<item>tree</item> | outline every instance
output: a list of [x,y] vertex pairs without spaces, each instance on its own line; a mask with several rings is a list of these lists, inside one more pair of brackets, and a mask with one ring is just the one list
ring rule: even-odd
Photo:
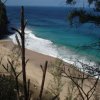
[[0,34],[7,34],[8,32],[8,20],[6,10],[5,3],[4,5],[5,1],[3,2],[0,0]]
[[[99,5],[94,7],[100,9],[100,0],[87,0],[87,3],[90,5],[94,4],[95,6],[96,4]],[[66,0],[66,3],[69,4],[73,4],[74,1],[74,5],[77,1],[78,3],[78,0]],[[84,1],[85,1],[86,0],[84,0]]]
[[[86,73],[86,71],[88,70],[89,67],[90,66],[79,61],[80,64],[81,64],[82,69],[84,72],[81,72],[79,70],[71,70],[71,68],[67,68],[67,66],[64,66],[62,70],[62,75],[63,77],[70,79],[73,85],[74,85],[74,87],[72,87],[73,92],[75,90],[76,91],[77,99],[75,99],[75,100],[91,100],[92,97],[92,100],[97,100],[95,99],[94,94],[95,94],[97,88],[97,86],[99,82],[99,74],[97,74],[94,72],[95,74],[94,75],[93,74]],[[70,95],[69,95],[70,97],[69,98],[71,98],[74,97],[75,93]],[[92,67],[92,69],[90,69],[91,71],[93,70],[93,71],[95,70],[95,68],[93,68],[93,66],[91,66]],[[74,100],[74,99],[68,99],[68,96],[66,100]],[[71,83],[69,88],[71,88]],[[94,76],[97,76],[97,78],[94,77]],[[77,94],[77,93],[79,93]],[[76,98],[76,96],[75,97]],[[96,74],[96,75],[95,75]],[[93,98],[94,98],[94,99]]]
[[63,65],[64,65],[62,60],[58,59],[56,59],[55,62],[51,63],[50,66],[50,71],[49,71],[53,78],[54,79],[50,80],[50,82],[48,88],[50,91],[50,92],[53,96],[52,100],[60,100],[60,95],[63,89],[63,87],[65,83],[65,82],[62,81],[62,71]]
[[[69,68],[67,72],[65,71],[68,69],[64,68],[62,71],[64,75],[63,76],[70,79],[75,85],[76,86],[80,96],[81,96],[81,100],[90,100],[92,98],[96,91],[96,88],[99,82],[100,73],[99,68],[100,65],[98,63],[95,67],[91,65],[85,64],[83,62],[77,61],[77,63],[78,63],[82,66],[83,70],[83,74],[80,75],[80,74],[77,76],[75,76],[75,73],[73,76],[73,72],[69,71],[71,70]],[[89,12],[86,11],[84,7],[85,6],[81,7],[82,8],[77,10],[77,9],[72,10],[72,11],[68,16],[68,18],[71,23],[71,25],[74,24],[73,21],[75,17],[78,17],[79,18],[79,22],[83,24],[84,23],[94,23],[96,25],[100,25],[100,14],[99,15],[93,14]],[[94,8],[90,8],[91,9],[96,13],[96,12],[100,13],[100,4],[100,0],[87,0],[87,2],[89,6],[90,7],[92,5],[94,5]],[[100,42],[96,42],[86,46],[82,46],[82,50],[90,48],[92,49],[96,49],[100,50],[100,46],[99,44]],[[93,84],[91,86],[87,86],[91,88],[87,90],[89,91],[85,91],[84,88],[84,86],[87,80],[89,80],[89,83],[91,79]],[[66,4],[72,5],[74,3],[72,2],[76,2],[74,4],[77,2],[79,1],[77,0],[66,0]],[[94,99],[92,100],[97,100],[94,96]],[[87,84],[90,85],[90,84],[91,83]],[[94,77],[96,76],[97,78]],[[100,98],[98,99],[99,100]]]
[[21,61],[22,61],[21,65],[22,69],[23,81],[23,86],[24,96],[24,100],[30,100],[30,90],[29,92],[30,85],[30,81],[29,79],[27,83],[26,72],[26,65],[28,61],[28,60],[25,59],[25,29],[27,22],[25,20],[24,12],[24,8],[22,5],[21,12],[21,21],[20,19],[21,25],[21,31],[17,30],[19,29],[13,28],[11,29],[15,31],[19,34],[19,35],[21,39],[21,43],[19,40],[17,35],[16,34],[16,39],[19,46],[21,50]]
[[[72,23],[74,18],[77,17],[79,18],[80,23],[84,23],[89,22],[95,23],[96,25],[100,25],[100,14],[98,15],[87,12],[84,8],[84,6],[82,9],[82,6],[80,10],[75,9],[69,14],[68,18],[72,25],[74,23]],[[100,12],[100,0],[87,0],[87,2],[90,8],[90,4],[91,6],[93,3],[94,7],[95,8],[93,8],[95,12]],[[77,1],[78,3],[78,0],[77,0],[66,0],[66,4],[72,5],[71,4],[75,5]],[[90,9],[92,9],[91,7]],[[80,1],[81,1],[82,0],[80,0]]]

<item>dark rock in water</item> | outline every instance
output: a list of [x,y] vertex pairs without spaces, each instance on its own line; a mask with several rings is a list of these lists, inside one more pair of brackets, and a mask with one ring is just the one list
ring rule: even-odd
[[8,20],[6,10],[6,5],[5,7],[4,3],[1,2],[1,0],[0,1],[0,38],[2,34],[3,35],[7,35],[8,33]]

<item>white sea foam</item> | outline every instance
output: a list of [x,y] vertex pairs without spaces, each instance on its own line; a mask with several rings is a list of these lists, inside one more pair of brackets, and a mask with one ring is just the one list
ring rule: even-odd
[[[54,45],[54,43],[52,41],[40,38],[35,36],[36,35],[32,33],[34,32],[32,31],[27,28],[26,27],[25,34],[26,32],[25,37],[26,39],[25,40],[26,44],[25,42],[26,49],[27,48],[33,51],[47,55],[54,57],[60,58],[61,59],[66,62],[72,64],[76,64],[74,65],[80,68],[81,68],[83,67],[79,64],[81,63],[74,63],[77,62],[77,59],[86,64],[91,65],[95,65],[95,63],[93,62],[87,61],[86,57],[81,57],[73,52],[69,49],[65,47],[60,46],[62,47],[60,47],[56,45]],[[18,34],[16,33],[13,35],[9,37],[13,40],[13,42],[16,44],[15,34]]]
[[[26,48],[27,48],[36,52],[37,52],[47,55],[55,57],[57,57],[58,53],[56,49],[56,46],[52,44],[54,43],[49,40],[44,39],[36,37],[31,30],[30,30],[26,28],[25,33],[26,33],[25,36],[25,44]],[[9,37],[12,39],[15,44],[16,44],[15,34],[18,34],[16,33],[13,35]],[[20,39],[18,35],[19,41]]]

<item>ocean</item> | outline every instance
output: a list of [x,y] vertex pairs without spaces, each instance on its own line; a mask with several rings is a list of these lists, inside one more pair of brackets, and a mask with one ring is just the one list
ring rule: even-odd
[[[95,61],[96,63],[100,61],[100,51],[98,47],[94,45],[96,44],[94,43],[100,42],[100,26],[97,26],[91,23],[79,24],[79,23],[77,24],[78,21],[76,19],[75,24],[76,23],[76,24],[72,26],[71,27],[67,18],[68,13],[70,13],[73,8],[63,7],[25,7],[25,18],[28,22],[25,32],[26,34],[26,48],[27,48],[36,52],[37,52],[54,57],[57,57],[69,63],[73,63],[74,61],[79,60],[86,62],[91,62],[92,60],[93,64]],[[9,27],[15,27],[19,29],[20,27],[20,7],[7,7],[7,12],[10,23]],[[9,37],[15,42],[15,35],[13,35]],[[92,48],[91,46],[92,44]]]

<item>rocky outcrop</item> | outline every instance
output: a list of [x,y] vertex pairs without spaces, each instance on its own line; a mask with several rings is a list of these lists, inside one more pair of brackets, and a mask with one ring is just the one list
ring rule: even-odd
[[4,3],[1,2],[1,0],[0,1],[0,35],[3,35],[8,34],[8,20],[6,11],[6,7],[5,7]]

